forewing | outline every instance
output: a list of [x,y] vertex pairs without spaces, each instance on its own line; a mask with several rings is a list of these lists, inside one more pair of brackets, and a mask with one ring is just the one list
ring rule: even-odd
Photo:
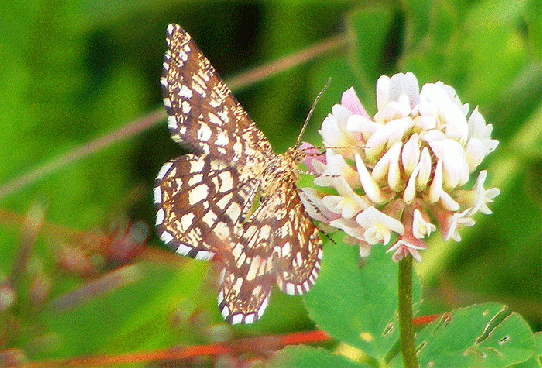
[[253,215],[236,229],[239,240],[226,252],[225,263],[218,300],[221,312],[225,319],[232,323],[252,323],[262,316],[267,306],[270,293],[276,281],[283,292],[290,294],[303,294],[311,288],[318,275],[322,255],[319,232],[306,214],[293,182],[285,181],[273,195],[263,201]]
[[243,161],[248,156],[272,155],[272,149],[269,143],[234,97],[228,87],[221,81],[214,68],[197,47],[189,35],[179,25],[169,24],[167,32],[168,49],[165,55],[164,72],[161,81],[164,93],[164,103],[168,116],[168,126],[174,140],[190,147],[196,152],[209,154],[227,161]]
[[154,200],[157,211],[156,228],[161,239],[172,249],[180,254],[190,256],[197,259],[210,259],[216,252],[224,247],[224,243],[236,242],[233,231],[246,204],[251,203],[253,195],[257,188],[257,180],[246,180],[241,182],[237,169],[207,155],[200,156],[189,154],[180,157],[165,164],[158,174],[154,190]]

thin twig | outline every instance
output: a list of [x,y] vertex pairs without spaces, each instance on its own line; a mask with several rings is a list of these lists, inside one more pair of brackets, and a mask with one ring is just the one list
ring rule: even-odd
[[318,56],[339,48],[345,46],[347,42],[347,37],[344,33],[339,35],[334,36],[296,53],[273,62],[268,63],[255,68],[243,73],[238,74],[230,80],[226,80],[226,84],[233,90],[239,90],[249,86],[266,78],[305,63],[314,59]]
[[[120,128],[89,142],[76,147],[72,150],[65,153],[3,184],[0,188],[0,199],[4,198],[70,164],[108,147],[113,144],[131,137],[155,125],[166,117],[165,112],[161,108]],[[238,90],[244,88],[273,75],[307,62],[321,55],[345,45],[347,40],[346,35],[338,35],[327,39],[287,57],[268,63],[236,76],[227,81],[227,85],[233,90]]]
[[16,178],[6,183],[0,187],[0,199],[16,192],[26,186],[43,178],[73,162],[78,161],[94,153],[98,152],[115,143],[122,141],[139,133],[154,125],[166,117],[165,112],[161,109],[149,114],[118,129],[108,133],[89,142],[76,147],[72,150],[61,155],[44,164],[39,166]]
[[309,331],[305,332],[295,333],[284,335],[259,337],[242,339],[229,342],[174,349],[157,350],[150,352],[146,352],[130,353],[116,356],[102,355],[72,358],[64,360],[57,360],[27,363],[21,366],[25,368],[80,367],[106,366],[122,364],[147,363],[157,361],[186,361],[196,357],[207,356],[218,356],[226,354],[240,355],[246,353],[256,353],[263,351],[276,350],[285,346],[290,345],[324,342],[330,339],[326,332],[320,331]]

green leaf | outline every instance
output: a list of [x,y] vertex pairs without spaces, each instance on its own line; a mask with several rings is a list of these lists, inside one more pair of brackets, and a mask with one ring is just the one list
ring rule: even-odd
[[535,354],[541,356],[542,356],[542,332],[539,332],[534,335],[535,343]]
[[402,0],[402,6],[405,17],[405,46],[411,47],[420,43],[428,32],[431,26],[431,4],[434,3],[430,0]]
[[533,356],[532,357],[527,360],[527,361],[512,365],[508,366],[511,368],[540,368],[542,365],[542,363],[537,360],[539,359]]
[[[396,313],[397,305],[397,266],[391,259],[390,255],[385,253],[385,247],[374,246],[370,257],[361,265],[357,247],[342,245],[328,244],[325,248],[321,273],[312,291],[306,295],[305,300],[310,315],[320,328],[326,331],[332,337],[362,350],[367,354],[378,359],[383,359],[398,338],[398,325]],[[419,286],[414,279],[413,298],[415,302],[419,300]]]
[[270,360],[266,366],[270,368],[288,367],[307,368],[318,367],[323,368],[327,367],[340,368],[351,368],[370,367],[363,364],[358,364],[348,360],[344,357],[333,354],[327,350],[320,348],[315,348],[304,346],[299,346],[297,347],[288,347],[282,350]]
[[[445,0],[437,2],[422,0],[406,0],[402,2],[405,10],[405,39],[404,52],[399,63],[401,70],[414,72],[421,83],[437,79],[450,83],[450,76],[461,73],[461,69],[464,62],[464,51],[458,41],[463,9],[455,5],[452,0]],[[453,83],[454,87],[458,88],[457,83]]]
[[540,10],[542,6],[542,0],[532,0],[528,2],[527,9],[526,22],[528,37],[529,45],[536,58],[539,60],[542,58],[542,13]]
[[377,79],[384,71],[383,61],[386,55],[386,45],[390,37],[394,16],[394,7],[388,6],[375,6],[363,8],[362,10],[352,13],[347,20],[349,31],[353,40],[353,50],[352,55],[353,63],[352,68],[357,75],[363,90],[358,92],[362,98],[370,96],[372,102],[374,93],[374,87]]
[[[477,305],[454,311],[448,315],[442,317],[427,327],[418,334],[416,339],[419,351],[419,362],[421,366],[448,367],[486,367],[491,368],[508,366],[526,361],[533,354],[534,342],[534,337],[528,325],[518,314],[509,312],[508,308],[492,303]],[[401,365],[397,361],[395,366]]]
[[150,349],[171,346],[177,340],[172,338],[171,320],[174,312],[180,305],[184,306],[183,311],[187,314],[198,307],[194,297],[201,283],[202,275],[208,267],[204,262],[190,261],[178,272],[173,272],[165,266],[148,262],[143,262],[121,268],[93,281],[77,290],[61,296],[51,302],[41,316],[43,323],[49,327],[56,340],[56,354],[63,356],[85,355],[98,352],[115,353],[145,348]]

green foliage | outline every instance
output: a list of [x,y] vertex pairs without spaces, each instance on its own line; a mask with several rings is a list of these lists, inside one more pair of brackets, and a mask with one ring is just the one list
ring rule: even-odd
[[[390,261],[383,248],[373,250],[370,257],[360,266],[356,248],[342,244],[328,244],[325,248],[325,261],[319,281],[311,292],[304,297],[311,318],[336,341],[347,344],[360,350],[359,357],[349,357],[364,366],[382,366],[403,367],[397,348],[399,335],[396,311],[397,305],[397,266]],[[504,367],[525,362],[532,357],[535,350],[535,338],[525,319],[501,305],[488,303],[457,310],[445,315],[419,330],[416,336],[419,363],[423,366],[448,367]],[[295,366],[311,359],[324,359],[319,367],[332,367],[340,365],[343,357],[324,354],[322,350],[305,348],[285,349],[274,361],[273,366]],[[419,287],[415,287],[413,301],[415,305],[420,305]]]
[[[336,245],[328,243],[325,248],[325,256],[321,274],[313,290],[304,298],[311,318],[316,322],[318,326],[330,334],[333,338],[360,349],[369,355],[382,360],[387,353],[397,340],[399,331],[396,313],[397,305],[397,265],[390,261],[389,255],[385,254],[384,247],[374,249],[369,259],[360,263],[357,247],[340,244]],[[415,293],[414,301],[418,303],[420,295],[418,286]]]
[[[170,328],[172,321],[172,311],[182,307],[185,314],[199,307],[194,301],[201,286],[201,279],[205,277],[205,264],[193,261],[178,272],[172,273],[170,267],[148,262],[138,263],[118,270],[96,283],[90,283],[93,287],[89,290],[84,288],[64,295],[50,302],[42,314],[41,319],[48,327],[52,334],[58,336],[56,351],[60,356],[86,355],[96,353],[118,354],[129,351],[148,350],[156,349],[162,346],[174,344],[182,334]],[[147,333],[155,329],[163,332],[155,334]]]
[[269,368],[288,367],[297,367],[301,368],[320,367],[356,368],[371,367],[368,365],[361,365],[350,361],[343,357],[335,355],[326,350],[309,347],[290,347],[284,349],[277,354],[267,365]]
[[422,366],[431,362],[437,366],[472,367],[503,367],[525,361],[533,355],[533,347],[534,337],[525,320],[515,313],[509,311],[501,305],[493,304],[481,304],[458,310],[442,317],[417,334],[417,343],[420,347],[419,360]]

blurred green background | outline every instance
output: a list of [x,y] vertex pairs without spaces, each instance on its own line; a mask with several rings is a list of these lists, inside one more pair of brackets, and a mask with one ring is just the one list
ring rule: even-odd
[[[41,165],[62,164],[74,149],[161,108],[160,81],[167,23],[179,23],[188,31],[225,80],[262,63],[279,59],[340,33],[347,38],[345,46],[234,93],[279,153],[292,146],[310,106],[330,77],[331,83],[318,105],[304,140],[319,145],[317,130],[322,120],[346,89],[353,85],[370,114],[375,113],[375,82],[380,74],[413,71],[422,84],[439,80],[454,87],[462,101],[477,106],[494,129],[493,136],[501,142],[497,150],[481,165],[489,171],[489,187],[499,187],[502,193],[490,207],[495,214],[476,218],[478,224],[461,232],[464,241],[444,243],[435,235],[417,270],[425,287],[424,314],[436,313],[482,301],[502,301],[523,315],[537,331],[542,325],[542,1],[489,0],[327,1],[222,2],[206,1],[83,1],[5,1],[0,7],[0,194],[7,184]],[[154,178],[162,164],[182,152],[171,140],[164,120],[140,133],[131,134],[78,161],[63,165],[49,175],[37,175],[29,184],[0,198],[0,349],[19,348],[32,359],[103,353],[119,353],[207,343],[236,336],[294,331],[312,328],[300,298],[274,293],[266,315],[253,327],[232,327],[223,324],[217,311],[213,269],[207,264],[167,254],[153,232],[154,214],[151,196]],[[144,251],[137,247],[144,235],[123,235],[129,224],[148,224],[150,235]],[[111,245],[123,242],[138,249],[138,255],[111,256]],[[38,233],[40,209],[45,211],[42,230]],[[18,278],[14,288],[5,287],[15,274]],[[16,264],[25,264],[24,270],[17,270]]]

